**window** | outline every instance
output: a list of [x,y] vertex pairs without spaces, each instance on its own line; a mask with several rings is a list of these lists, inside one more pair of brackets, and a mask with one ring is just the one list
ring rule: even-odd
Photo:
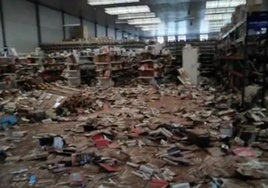
[[174,36],[168,36],[168,42],[172,42],[176,40],[176,37]]
[[158,38],[157,36],[157,42],[161,43],[160,44],[164,43],[164,37],[163,36],[159,36]]
[[208,34],[201,34],[200,37],[200,41],[203,41],[208,40]]
[[186,41],[186,35],[179,35],[178,37],[178,41]]

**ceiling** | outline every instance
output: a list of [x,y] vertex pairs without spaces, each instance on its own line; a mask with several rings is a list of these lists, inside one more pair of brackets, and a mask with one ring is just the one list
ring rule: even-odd
[[[205,25],[203,20],[205,11],[206,0],[141,0],[137,3],[121,4],[114,5],[96,6],[91,6],[87,4],[87,0],[31,0],[50,7],[55,9],[62,10],[70,14],[77,16],[81,16],[93,22],[97,22],[97,23],[110,26],[125,31],[132,33],[135,31],[141,35],[150,36],[156,36],[182,34],[189,34],[204,33],[208,32]],[[155,31],[147,32],[143,32],[139,30],[132,26],[125,24],[115,24],[117,17],[109,15],[104,12],[104,7],[128,6],[130,5],[148,5],[153,13],[154,11],[157,17],[161,18],[161,23],[159,29]]]

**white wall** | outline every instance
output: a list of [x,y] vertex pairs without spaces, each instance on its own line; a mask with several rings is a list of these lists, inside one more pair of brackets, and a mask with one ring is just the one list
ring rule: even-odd
[[34,50],[38,45],[37,28],[37,24],[35,10],[35,6],[34,4],[27,1],[17,0],[4,0],[2,1],[3,5],[3,11],[5,23],[5,29],[6,39],[8,47],[14,47],[19,52],[30,52]]
[[61,42],[63,39],[63,32],[62,19],[61,12],[51,9],[41,6],[40,7],[40,21],[41,29],[42,43],[50,43]]

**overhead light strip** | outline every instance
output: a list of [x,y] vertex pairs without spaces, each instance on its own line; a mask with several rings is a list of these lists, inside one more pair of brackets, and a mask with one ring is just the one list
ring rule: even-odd
[[159,24],[142,24],[140,25],[136,25],[134,26],[138,28],[149,27],[159,27]]
[[235,7],[241,5],[246,4],[246,0],[215,0],[213,1],[207,1],[206,4],[206,8],[220,8]]
[[155,27],[144,27],[146,28],[141,28],[141,30],[145,31],[156,30],[159,28]]
[[139,0],[88,0],[88,4],[93,6],[102,5],[118,4],[128,3],[132,3],[139,2]]
[[205,10],[205,14],[216,14],[229,13],[233,13],[235,10],[235,8],[210,8]]
[[151,12],[146,13],[148,12],[144,13],[136,13],[126,14],[122,14],[118,15],[118,19],[121,20],[137,19],[138,18],[151,18],[155,17],[155,13]]
[[139,6],[133,6],[117,7],[109,8],[105,8],[105,12],[108,14],[113,15],[128,14],[135,13],[143,13],[150,12],[150,8],[146,5],[143,5]]
[[153,24],[157,24],[161,23],[161,20],[158,18],[145,18],[143,19],[136,19],[128,20],[128,24],[133,25],[140,25]]
[[205,20],[226,20],[231,19],[232,15],[233,14],[228,13],[226,14],[213,14],[205,15]]

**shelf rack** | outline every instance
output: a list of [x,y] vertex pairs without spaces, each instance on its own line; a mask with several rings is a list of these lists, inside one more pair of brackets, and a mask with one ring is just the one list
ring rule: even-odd
[[[242,106],[245,107],[245,87],[250,85],[255,84],[259,85],[261,89],[261,96],[257,92],[257,99],[261,99],[261,104],[264,108],[265,104],[265,98],[267,86],[267,67],[268,55],[267,57],[268,45],[267,41],[268,39],[268,33],[264,34],[260,34],[260,27],[268,29],[268,12],[255,12],[247,14],[247,18],[242,20],[227,32],[221,36],[222,42],[219,49],[218,62],[217,71],[219,80],[224,80],[230,83],[230,88],[235,89],[241,91]],[[260,101],[256,100],[252,102],[258,102]],[[256,33],[252,32],[256,30]]]
[[109,46],[116,46],[128,49],[132,49],[143,48],[147,45],[143,42],[134,41],[130,41],[120,42],[112,41],[110,42],[98,42],[100,43],[92,42],[66,42],[54,43],[42,44],[40,45],[41,49],[47,53],[55,51],[67,51],[78,50],[93,49],[100,48],[100,47],[108,45]]

